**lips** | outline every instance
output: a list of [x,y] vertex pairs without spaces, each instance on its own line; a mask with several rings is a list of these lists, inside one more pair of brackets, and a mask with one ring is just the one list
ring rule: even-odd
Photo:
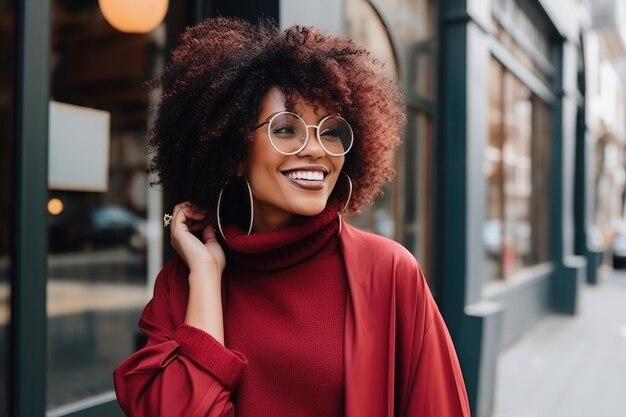
[[329,171],[324,167],[301,167],[280,172],[294,185],[307,190],[319,190],[325,188],[325,178]]

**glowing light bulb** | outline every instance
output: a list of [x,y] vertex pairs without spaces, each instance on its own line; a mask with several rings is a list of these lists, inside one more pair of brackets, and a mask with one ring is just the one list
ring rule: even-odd
[[48,202],[47,206],[48,212],[52,215],[58,215],[63,211],[64,207],[63,201],[57,198],[51,198]]
[[98,0],[99,6],[102,13],[106,20],[116,29],[122,32],[131,33],[146,33],[151,31],[159,25],[163,20],[167,12],[168,6],[168,0]]

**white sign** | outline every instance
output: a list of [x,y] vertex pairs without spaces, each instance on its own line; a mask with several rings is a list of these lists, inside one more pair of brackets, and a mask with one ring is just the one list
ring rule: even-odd
[[49,189],[94,192],[106,192],[108,188],[108,178],[110,135],[110,113],[105,111],[51,101],[49,107]]

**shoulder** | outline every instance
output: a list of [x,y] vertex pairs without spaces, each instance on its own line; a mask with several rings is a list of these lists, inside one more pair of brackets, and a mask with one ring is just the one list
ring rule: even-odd
[[344,249],[357,254],[361,257],[367,258],[380,263],[396,266],[403,266],[409,268],[419,268],[417,261],[411,252],[399,243],[393,240],[383,236],[361,230],[353,226],[347,224],[341,235]]
[[385,294],[394,294],[393,298],[402,308],[419,303],[429,297],[429,289],[420,266],[413,254],[400,244],[388,238],[348,226],[341,232],[342,250],[348,276],[352,288],[359,288],[363,294],[377,295],[387,299]]

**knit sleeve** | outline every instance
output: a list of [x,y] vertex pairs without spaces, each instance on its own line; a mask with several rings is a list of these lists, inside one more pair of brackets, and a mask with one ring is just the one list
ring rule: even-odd
[[127,416],[208,417],[234,416],[231,395],[247,363],[242,354],[228,349],[210,335],[200,329],[177,322],[174,311],[186,308],[186,302],[172,296],[170,285],[175,285],[176,274],[180,274],[175,262],[168,262],[157,278],[153,297],[143,311],[139,325],[140,329],[147,337],[146,345],[121,363],[114,373],[114,382],[118,401]]

